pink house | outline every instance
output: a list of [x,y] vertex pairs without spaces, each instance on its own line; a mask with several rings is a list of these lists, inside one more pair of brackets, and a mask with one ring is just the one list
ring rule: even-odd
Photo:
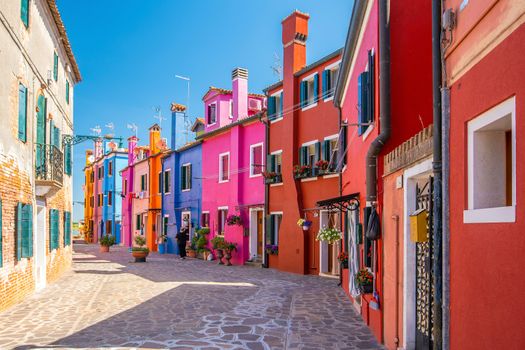
[[121,170],[122,184],[122,241],[125,247],[132,247],[132,235],[133,219],[132,212],[133,194],[134,166],[137,156],[135,149],[139,139],[135,136],[131,136],[128,140],[128,166]]
[[[205,132],[197,138],[202,140],[202,212],[200,225],[210,227],[210,240],[216,235],[223,235],[226,240],[237,244],[237,252],[233,253],[232,264],[243,264],[249,260],[259,260],[264,250],[264,180],[262,173],[264,169],[265,139],[265,126],[260,120],[265,110],[266,101],[264,95],[248,93],[248,70],[241,68],[235,68],[232,73],[232,90],[210,87],[203,98],[205,110]],[[241,225],[228,226],[225,219],[230,215],[238,215],[241,219]]]

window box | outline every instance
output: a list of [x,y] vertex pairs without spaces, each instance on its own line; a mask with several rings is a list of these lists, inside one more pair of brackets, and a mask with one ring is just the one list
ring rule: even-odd
[[282,175],[280,174],[276,174],[275,176],[271,177],[265,177],[265,184],[270,184],[281,183],[282,181]]

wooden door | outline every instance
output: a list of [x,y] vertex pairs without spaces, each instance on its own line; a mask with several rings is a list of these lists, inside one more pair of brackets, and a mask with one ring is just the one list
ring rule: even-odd
[[262,256],[263,250],[263,211],[258,210],[260,211],[255,212],[257,213],[257,254],[258,256]]

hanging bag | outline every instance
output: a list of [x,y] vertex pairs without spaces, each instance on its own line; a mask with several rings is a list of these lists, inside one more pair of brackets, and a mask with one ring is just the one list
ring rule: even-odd
[[380,224],[379,217],[375,208],[376,207],[373,207],[370,215],[368,221],[366,233],[366,238],[370,240],[376,240],[380,238]]

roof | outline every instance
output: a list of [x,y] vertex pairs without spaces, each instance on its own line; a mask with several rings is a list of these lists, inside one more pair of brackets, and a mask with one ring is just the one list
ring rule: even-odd
[[337,50],[308,65],[303,68],[295,73],[294,74],[296,77],[303,74],[316,67],[323,64],[339,55],[343,52],[343,48],[341,48]]
[[282,79],[281,81],[275,83],[269,86],[262,90],[266,93],[270,90],[272,90],[282,85],[283,83]]
[[[207,94],[213,91],[217,92],[219,94],[232,94],[233,92],[233,91],[229,89],[225,89],[212,86],[210,86],[207,92],[204,94],[202,100],[203,98],[203,101]],[[256,97],[263,98],[266,96],[262,94],[248,93],[248,96],[252,97]]]
[[73,75],[76,83],[80,82],[82,80],[79,68],[78,66],[69,41],[64,24],[62,20],[55,0],[46,0],[54,21],[58,29],[61,41],[64,47],[67,56],[70,62]]
[[237,121],[232,123],[202,134],[196,137],[196,140],[202,140],[209,137],[216,135],[225,131],[235,126],[244,124],[258,119],[263,118],[266,111],[262,111],[260,112],[255,114],[249,117],[238,120]]
[[185,144],[177,149],[176,148],[176,152],[180,152],[194,147],[201,144],[202,142],[203,141],[199,139]]
[[342,100],[346,84],[349,77],[353,56],[354,57],[357,46],[357,42],[364,19],[366,10],[368,4],[368,0],[363,1],[354,1],[353,8],[348,30],[342,59],[337,80],[333,102],[336,107],[342,107]]
[[194,132],[195,132],[195,128],[200,124],[204,125],[204,118],[196,118],[196,119],[191,127],[191,131]]

